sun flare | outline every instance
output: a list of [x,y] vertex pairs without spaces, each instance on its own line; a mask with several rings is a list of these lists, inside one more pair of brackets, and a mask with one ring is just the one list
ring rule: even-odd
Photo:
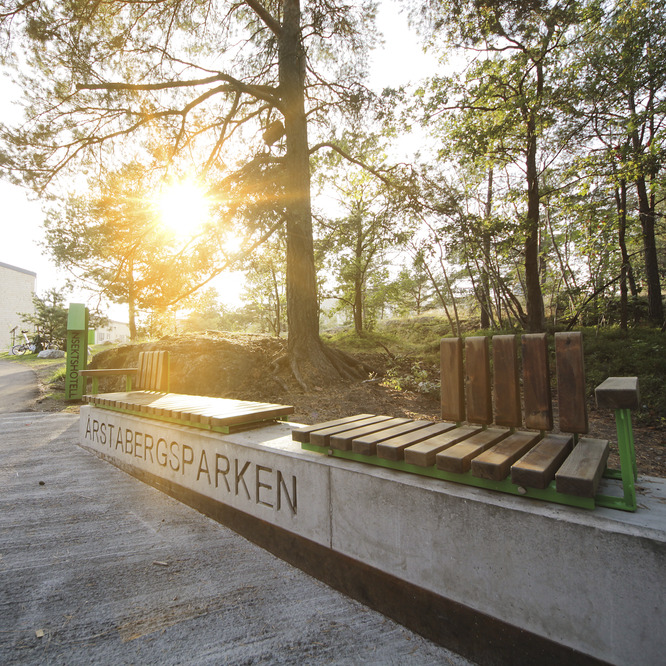
[[166,185],[159,193],[156,199],[159,216],[162,225],[169,229],[178,236],[182,238],[187,238],[195,235],[210,218],[211,203],[203,187],[194,181],[190,180],[184,180]]

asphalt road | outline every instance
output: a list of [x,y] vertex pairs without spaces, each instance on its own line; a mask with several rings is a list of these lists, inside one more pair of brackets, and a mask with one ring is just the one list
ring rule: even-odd
[[[335,591],[190,508],[144,484],[77,446],[78,415],[31,412],[0,414],[0,664],[226,664],[453,664],[461,666],[469,662]],[[30,404],[31,393],[17,387],[30,382],[12,364],[2,363],[0,379],[4,412],[8,405]]]
[[19,363],[0,359],[0,413],[6,413],[27,411],[31,409],[39,395],[36,373]]

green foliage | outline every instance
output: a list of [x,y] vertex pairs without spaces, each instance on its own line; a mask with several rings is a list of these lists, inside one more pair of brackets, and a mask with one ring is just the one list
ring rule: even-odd
[[65,304],[65,291],[52,288],[41,297],[35,294],[32,299],[35,310],[35,314],[22,314],[22,320],[26,323],[32,325],[36,332],[41,336],[42,340],[47,340],[55,343],[63,348],[67,337],[67,324],[68,310]]
[[652,329],[639,327],[625,332],[616,327],[583,329],[588,391],[591,395],[595,387],[610,376],[638,376],[641,396],[641,407],[636,414],[636,419],[643,423],[657,423],[666,424],[666,391],[664,391],[664,377],[666,377],[666,333]]

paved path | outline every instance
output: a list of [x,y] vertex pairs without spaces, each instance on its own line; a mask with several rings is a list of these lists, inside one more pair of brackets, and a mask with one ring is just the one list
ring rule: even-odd
[[0,414],[0,664],[13,664],[312,664],[466,664],[470,663],[340,594],[243,539],[235,533],[122,472],[76,445],[78,416],[44,413]]
[[39,395],[37,380],[34,371],[19,363],[2,359],[0,363],[0,413],[27,411],[32,408]]

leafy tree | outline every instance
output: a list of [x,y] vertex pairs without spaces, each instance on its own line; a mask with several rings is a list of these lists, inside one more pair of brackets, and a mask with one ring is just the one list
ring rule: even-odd
[[63,346],[67,338],[67,326],[68,310],[65,304],[65,291],[53,288],[46,291],[42,297],[34,293],[32,300],[35,312],[31,314],[21,314],[22,320],[27,324],[31,324],[42,338],[56,343]]
[[158,210],[150,195],[152,189],[148,173],[140,164],[130,163],[91,184],[89,193],[84,196],[71,196],[63,208],[53,208],[45,222],[45,235],[42,244],[55,260],[56,265],[67,270],[78,282],[114,302],[128,304],[130,339],[137,339],[137,310],[162,306],[169,301],[169,296],[180,290],[208,267],[208,252],[202,252],[201,241],[197,244],[193,238],[177,244],[174,232],[167,229],[160,223]]
[[[432,0],[423,4],[422,26],[432,48],[439,48],[439,34],[445,35],[444,49],[450,49],[452,45],[463,46],[476,53],[460,76],[434,78],[430,86],[431,94],[424,98],[428,121],[448,111],[446,136],[468,155],[474,155],[497,169],[514,168],[514,173],[520,173],[524,184],[520,196],[519,223],[513,236],[522,242],[528,331],[542,331],[545,324],[540,268],[541,195],[539,181],[545,163],[561,150],[568,137],[558,137],[556,131],[561,115],[571,108],[571,86],[567,70],[572,29],[581,19],[579,3],[568,0],[551,3],[536,3],[451,0]],[[514,193],[514,203],[519,203],[518,188]]]
[[219,301],[219,292],[214,288],[208,288],[198,293],[185,304],[190,311],[185,320],[183,327],[184,330],[194,332],[212,330],[223,330],[225,327],[225,316],[228,312],[225,308]]
[[[310,153],[331,144],[326,121],[346,107],[358,108],[365,98],[359,74],[364,52],[372,43],[373,2],[342,5],[328,0],[246,0],[225,4],[210,0],[164,0],[144,3],[131,0],[112,0],[102,3],[74,2],[13,2],[8,3],[2,17],[5,36],[32,68],[21,77],[27,100],[28,122],[15,130],[4,129],[6,160],[12,172],[39,189],[53,183],[76,165],[87,167],[102,158],[116,162],[114,148],[123,145],[129,160],[148,151],[170,168],[186,159],[199,165],[219,197],[241,192],[262,210],[269,208],[286,228],[288,347],[293,374],[303,383],[325,381],[337,369],[344,375],[355,372],[349,361],[323,345],[318,335],[318,312],[310,192]],[[323,141],[310,145],[308,127],[321,127]],[[239,196],[227,204],[238,208]]]
[[581,81],[582,97],[578,110],[591,119],[592,136],[598,147],[599,158],[616,201],[619,242],[622,255],[622,269],[634,290],[627,249],[624,243],[627,224],[627,183],[633,183],[642,237],[644,267],[650,319],[659,326],[664,321],[657,243],[659,207],[664,198],[664,130],[666,122],[666,21],[662,4],[654,1],[617,0],[595,15],[577,54],[583,66]]
[[[332,275],[335,283],[329,295],[339,300],[341,307],[351,310],[356,335],[362,335],[366,327],[366,315],[369,311],[371,281],[375,283],[374,294],[382,290],[379,283],[388,275],[384,270],[388,261],[387,253],[390,249],[405,243],[412,229],[409,208],[393,182],[378,178],[362,166],[349,167],[337,153],[323,165],[319,174],[320,189],[339,213],[334,219],[322,215],[320,244],[325,266]],[[358,154],[368,161],[382,161],[386,152],[376,136],[365,136],[359,132],[349,132],[345,137],[345,143],[356,145]]]
[[274,336],[279,337],[286,328],[284,320],[284,314],[286,297],[285,290],[285,268],[283,243],[277,238],[268,243],[264,244],[260,251],[250,260],[246,275],[247,286],[244,300],[253,307],[254,314],[262,322],[262,330],[269,330]]
[[[68,308],[66,304],[67,289],[50,288],[41,296],[34,294],[32,300],[34,308],[34,314],[21,313],[22,320],[27,324],[32,325],[41,338],[55,343],[64,348],[67,338]],[[92,311],[89,323],[91,328],[105,325],[109,320],[98,312]]]

